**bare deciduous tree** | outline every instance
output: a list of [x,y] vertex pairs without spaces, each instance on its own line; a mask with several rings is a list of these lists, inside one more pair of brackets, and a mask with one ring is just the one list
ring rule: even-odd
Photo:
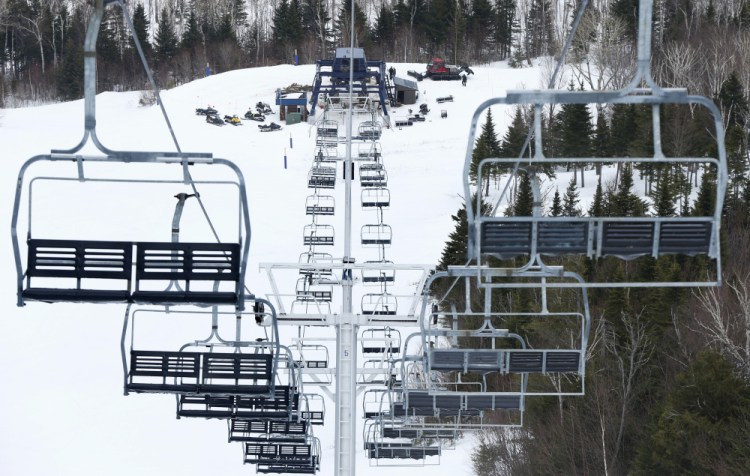
[[697,320],[698,331],[705,335],[709,342],[716,346],[719,352],[731,359],[743,376],[750,379],[750,273],[743,276],[737,276],[721,288],[710,288],[699,290],[695,294],[706,313],[699,316]]

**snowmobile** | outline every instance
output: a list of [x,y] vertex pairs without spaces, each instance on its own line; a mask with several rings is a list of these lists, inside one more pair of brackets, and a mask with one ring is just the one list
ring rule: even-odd
[[228,116],[230,115],[225,115],[223,119],[227,123],[235,126],[242,125],[241,119],[236,115]]
[[257,103],[256,104],[256,110],[261,114],[273,114],[273,112],[271,109],[269,104],[263,102],[259,102]]
[[278,131],[282,129],[282,127],[274,122],[269,123],[271,124],[264,124],[258,125],[259,128],[261,132],[263,132]]
[[207,116],[213,114],[217,114],[218,111],[212,107],[210,106],[205,107],[207,108],[196,108],[195,111],[196,115],[205,115]]
[[422,103],[419,108],[422,115],[425,115],[430,111],[428,107],[427,103]]
[[207,123],[219,126],[223,126],[225,124],[224,122],[218,115],[214,114],[210,114],[206,115],[206,121]]
[[261,113],[253,112],[249,110],[245,113],[244,117],[247,119],[256,121],[260,122],[264,122],[265,120],[265,116]]
[[418,81],[422,81],[424,78],[424,76],[420,73],[414,70],[409,70],[407,71],[407,75],[408,75],[415,78]]

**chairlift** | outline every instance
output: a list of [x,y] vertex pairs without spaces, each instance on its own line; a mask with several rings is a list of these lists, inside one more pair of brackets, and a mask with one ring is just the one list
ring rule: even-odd
[[334,246],[334,236],[335,238],[334,228],[332,225],[320,224],[307,224],[303,230],[303,245],[326,246]]
[[379,140],[382,134],[382,125],[377,121],[365,121],[360,123],[358,127],[358,136],[363,140],[367,140],[374,141]]
[[381,163],[376,163],[372,164],[368,163],[364,163],[360,165],[360,185],[363,187],[378,187],[382,188],[387,186],[387,174]]
[[245,419],[233,418],[228,421],[229,437],[228,442],[258,441],[269,440],[278,441],[282,438],[290,441],[303,443],[309,434],[310,426],[306,420],[295,421],[263,419]]
[[441,452],[441,448],[440,444],[431,444],[424,440],[414,440],[407,442],[400,440],[385,437],[381,429],[382,420],[376,419],[365,425],[364,448],[367,453],[368,458],[377,460],[382,459],[409,459],[422,460],[429,456],[440,456]]
[[[244,178],[238,166],[228,160],[215,158],[209,153],[135,151],[118,151],[105,147],[96,134],[96,39],[105,9],[101,5],[91,15],[84,47],[85,128],[82,140],[73,148],[35,156],[26,161],[19,171],[11,222],[12,241],[16,271],[17,305],[22,307],[27,301],[56,302],[179,304],[209,305],[222,304],[233,305],[241,310],[244,305],[244,282],[251,234]],[[32,232],[34,213],[39,203],[50,203],[46,194],[32,193],[36,184],[50,181],[67,183],[82,191],[89,191],[98,184],[113,184],[141,187],[146,183],[174,193],[175,186],[188,186],[192,195],[200,184],[225,184],[237,189],[240,213],[237,236],[221,244],[213,242],[182,243],[177,240],[158,242],[148,240],[98,239],[89,238],[60,239],[55,236],[36,237]],[[194,180],[192,174],[207,166],[227,169],[231,174],[231,180],[222,182]],[[27,260],[24,266],[18,227],[23,201],[27,201],[28,229],[20,233],[25,239]],[[90,138],[102,156],[84,156],[79,153]],[[133,216],[120,216],[121,222],[137,222],[143,209],[135,206]],[[98,194],[89,201],[106,205],[113,195]],[[49,169],[36,174],[37,165]],[[142,176],[122,176],[125,171]],[[217,282],[225,285],[216,290],[213,285]],[[105,171],[100,177],[91,171]]]
[[320,215],[334,215],[335,207],[335,201],[333,196],[314,194],[307,197],[306,200],[306,214],[315,216]]
[[313,166],[308,174],[308,188],[317,189],[331,189],[335,188],[336,180],[336,167],[320,166]]
[[385,224],[369,224],[361,226],[361,242],[364,247],[373,246],[390,246],[392,242],[392,230],[390,226]]
[[[663,282],[630,280],[616,284],[599,278],[595,282],[599,286],[638,287],[717,286],[721,284],[720,224],[728,173],[722,117],[716,105],[708,98],[688,94],[686,89],[659,87],[653,79],[650,71],[651,27],[652,10],[649,3],[639,9],[639,25],[646,25],[639,32],[637,69],[633,79],[624,89],[611,91],[526,90],[507,91],[505,96],[485,101],[473,116],[464,164],[464,183],[469,231],[469,258],[482,267],[489,256],[504,259],[528,255],[529,263],[540,262],[542,256],[582,255],[592,259],[611,257],[628,260],[644,256],[658,258],[666,255],[707,256],[710,271],[703,280],[689,282],[673,279]],[[713,208],[697,215],[669,216],[631,216],[627,215],[567,217],[545,216],[542,204],[539,174],[552,167],[564,165],[576,169],[591,164],[617,163],[619,167],[635,168],[639,166],[670,168],[681,171],[702,170],[717,177],[712,199]],[[651,150],[642,155],[614,157],[546,157],[545,152],[550,141],[554,140],[542,125],[550,107],[563,107],[567,105],[584,105],[600,111],[602,106],[628,105],[649,110],[651,120]],[[533,113],[529,149],[515,151],[509,156],[481,160],[475,177],[470,171],[476,131],[484,109],[498,104],[521,107]],[[502,212],[487,214],[479,204],[480,198],[473,200],[472,184],[482,183],[487,173],[496,173],[497,168],[511,170],[512,179],[523,169],[531,180],[534,205],[533,215],[524,217],[503,216]],[[662,111],[668,108],[674,110],[682,108],[692,116],[697,109],[705,112],[713,129],[707,132],[715,141],[714,156],[694,157],[672,153],[661,146],[671,138],[670,124],[664,124]],[[500,199],[507,199],[510,187],[508,182]],[[518,158],[521,152],[527,157]]]
[[401,334],[399,330],[391,327],[386,327],[382,328],[373,328],[363,330],[360,339],[363,354],[371,354],[375,353],[380,354],[391,355],[400,353],[401,349]]
[[392,384],[395,374],[389,361],[387,360],[388,356],[384,354],[378,358],[366,359],[361,366],[362,371],[358,384],[361,385],[369,385],[388,386]]
[[[421,326],[419,336],[424,354],[425,371],[436,378],[426,378],[427,383],[440,380],[440,388],[429,383],[428,387],[433,394],[445,392],[472,393],[477,389],[463,388],[460,380],[451,381],[447,376],[461,377],[466,374],[478,375],[485,380],[490,374],[505,375],[511,385],[514,378],[518,385],[511,393],[522,390],[526,396],[539,395],[568,396],[584,394],[585,361],[591,320],[585,287],[556,288],[564,282],[579,286],[583,279],[573,272],[528,270],[498,270],[498,277],[492,286],[484,286],[484,309],[456,311],[455,306],[448,319],[438,322],[430,318],[440,310],[434,309],[427,315],[427,301],[423,302]],[[537,309],[500,312],[493,310],[493,300],[502,299],[506,292],[521,287],[535,291],[540,304]],[[442,279],[466,279],[465,302],[471,302],[471,292],[477,279],[476,269],[455,267],[449,273],[439,272],[428,279],[427,288]],[[550,310],[548,303],[574,303],[572,310],[560,309]],[[552,386],[550,377],[565,377],[568,382],[565,386]],[[510,392],[502,389],[491,392],[483,388],[485,394],[505,395]],[[546,333],[545,329],[557,329]],[[435,341],[442,345],[432,345]]]
[[363,410],[362,414],[364,419],[369,419],[381,417],[390,410],[387,395],[388,389],[376,388],[366,389],[363,395]]
[[332,268],[330,267],[333,263],[333,256],[329,253],[325,253],[313,251],[307,251],[300,254],[298,261],[300,263],[311,265],[320,265],[320,267],[316,266],[306,266],[300,268],[300,275],[307,276],[311,276],[314,278],[328,277],[332,276]]
[[315,163],[319,164],[331,162],[335,162],[339,159],[338,154],[338,148],[337,144],[321,143],[323,144],[316,144],[315,154],[313,158]]
[[373,142],[359,143],[357,149],[357,154],[356,159],[362,161],[379,161],[382,156],[382,148],[380,142],[371,141]]
[[398,304],[396,297],[386,292],[383,293],[371,293],[363,295],[361,303],[362,314],[367,315],[396,315]]
[[[222,396],[245,396],[270,398],[274,395],[279,359],[283,357],[278,339],[278,329],[273,308],[269,302],[265,302],[271,312],[272,341],[244,341],[239,339],[240,328],[235,329],[237,336],[231,341],[219,335],[218,320],[220,315],[243,316],[233,313],[219,312],[216,308],[211,313],[195,311],[170,311],[171,314],[190,316],[211,316],[211,332],[207,339],[188,342],[176,350],[145,350],[136,345],[135,321],[141,314],[153,320],[152,316],[165,315],[163,311],[140,309],[133,312],[131,325],[130,314],[126,313],[121,342],[121,353],[123,365],[125,393],[169,393],[181,395]],[[126,335],[131,327],[129,352],[125,349]],[[255,323],[255,313],[246,313],[252,317]],[[292,357],[287,351],[287,359]]]
[[297,279],[295,298],[298,302],[331,302],[332,299],[333,289],[332,285],[328,284],[321,284],[315,281],[309,276],[304,276]]
[[361,200],[363,208],[370,208],[374,207],[379,208],[388,208],[390,204],[390,193],[388,189],[383,187],[379,187],[377,188],[363,188],[361,192]]
[[[339,138],[338,137],[338,124],[336,121],[326,120],[320,122],[316,130],[316,146],[323,148],[328,148],[333,146],[337,146]],[[319,157],[324,157],[322,151],[319,151]]]
[[388,260],[382,260],[378,261],[366,261],[361,273],[362,277],[362,282],[365,284],[374,284],[393,283],[395,280],[395,271],[393,262]]
[[303,400],[300,415],[303,420],[307,421],[311,425],[324,425],[326,411],[325,406],[325,401],[322,395],[311,393],[306,393],[302,395]]
[[294,360],[301,369],[324,369],[329,367],[329,352],[327,346],[316,344],[300,344],[291,348],[295,355]]

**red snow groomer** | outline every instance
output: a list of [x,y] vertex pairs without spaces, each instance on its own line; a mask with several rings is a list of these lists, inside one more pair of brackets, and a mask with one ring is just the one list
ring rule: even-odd
[[462,78],[460,74],[463,68],[455,65],[449,65],[442,59],[438,58],[434,58],[427,64],[427,68],[424,76],[432,79],[433,80],[458,80]]

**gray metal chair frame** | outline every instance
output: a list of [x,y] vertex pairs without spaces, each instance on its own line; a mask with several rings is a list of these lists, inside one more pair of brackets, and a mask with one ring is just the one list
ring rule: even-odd
[[[137,309],[131,313],[130,305],[125,315],[120,343],[125,395],[131,393],[167,393],[189,395],[221,396],[228,395],[250,395],[256,397],[272,398],[278,376],[279,363],[285,353],[289,368],[293,367],[291,352],[280,345],[278,337],[278,325],[274,307],[268,300],[255,299],[269,308],[260,318],[270,320],[270,341],[246,341],[241,338],[241,317],[259,319],[258,313],[242,313],[220,312],[216,306],[210,311],[169,310],[171,315],[205,315],[211,317],[211,330],[207,338],[184,344],[177,351],[146,350],[136,349],[136,317],[141,316],[146,319],[155,315],[164,315],[165,311],[150,309]],[[235,339],[224,339],[219,332],[218,319],[220,315],[236,316]],[[289,372],[289,386],[294,389],[297,384],[297,374]],[[202,349],[209,348],[209,352],[189,351],[191,347]],[[129,350],[126,345],[128,331],[130,335]]]
[[[480,105],[472,118],[464,165],[464,190],[469,228],[468,257],[480,264],[487,255],[505,258],[528,254],[530,263],[542,264],[541,255],[581,254],[593,258],[612,255],[628,260],[643,255],[657,257],[666,254],[707,255],[712,261],[712,275],[702,281],[632,282],[617,283],[603,282],[581,283],[588,287],[640,287],[717,286],[721,284],[721,262],[719,232],[722,207],[727,184],[727,162],[721,113],[713,102],[705,97],[690,95],[683,89],[660,88],[652,79],[650,65],[652,1],[642,0],[640,7],[637,68],[635,77],[624,89],[612,91],[572,91],[550,90],[508,91],[505,97],[490,99]],[[655,164],[708,164],[716,169],[717,181],[714,210],[710,215],[698,217],[550,217],[542,214],[537,170],[544,166],[565,163],[600,163],[604,162]],[[479,201],[472,202],[470,171],[475,138],[481,113],[493,105],[521,106],[533,109],[534,157],[485,158],[479,165],[478,176],[490,165],[502,164],[512,168],[514,175],[521,167],[531,174],[535,205],[532,217],[502,217],[482,215]],[[631,104],[651,107],[653,130],[653,154],[649,157],[618,157],[610,158],[580,157],[546,158],[543,152],[542,114],[545,107],[564,104]],[[718,157],[666,157],[661,146],[662,129],[659,109],[666,105],[703,106],[712,117]]]
[[[58,268],[50,272],[37,265],[36,255],[29,254],[29,262],[33,266],[24,268],[18,234],[18,223],[26,176],[32,165],[46,162],[72,165],[73,173],[66,177],[42,177],[46,180],[64,180],[81,182],[106,181],[125,183],[154,183],[196,185],[190,173],[201,165],[220,165],[228,168],[233,174],[239,191],[240,213],[239,236],[236,243],[240,250],[234,298],[235,304],[241,311],[244,301],[244,285],[251,232],[245,182],[239,167],[230,161],[213,157],[210,153],[182,152],[175,141],[177,152],[119,151],[108,148],[98,139],[96,127],[96,43],[105,5],[116,4],[124,11],[126,20],[131,23],[124,4],[121,0],[98,0],[89,20],[84,43],[84,132],[81,140],[74,148],[63,150],[53,150],[51,154],[34,156],[25,162],[18,174],[11,224],[11,233],[17,279],[17,305],[24,306],[26,298],[49,302],[65,301],[82,302],[137,302],[130,293],[130,281],[128,277],[127,260],[111,266],[104,272],[96,271],[97,265],[106,264],[99,251],[86,256],[81,247],[92,242],[84,240],[74,243],[65,243],[71,251],[61,258],[56,256],[42,258]],[[172,167],[182,176],[179,180],[138,180],[89,178],[85,171],[86,163],[147,164]],[[127,281],[126,292],[114,292],[105,296],[82,287],[81,281],[86,278],[105,279],[111,278]],[[32,275],[55,279],[60,278],[73,279],[77,282],[75,288],[58,289],[53,287],[24,293],[24,279],[30,287]],[[165,303],[182,302],[211,305],[216,303],[216,296],[202,294],[176,297],[175,292],[168,295],[152,296],[147,302],[159,303],[160,297],[165,297]],[[85,156],[78,153],[90,139],[103,156]],[[31,230],[32,193],[29,184],[29,226],[25,238],[30,245],[34,245]],[[124,244],[115,242],[107,242],[93,245],[105,247],[114,245],[122,251]],[[150,70],[146,67],[147,74],[158,99],[158,92]],[[159,102],[170,132],[174,135],[163,105]],[[70,262],[76,262],[72,270],[66,270],[64,265]],[[136,47],[143,58],[139,40],[134,37]]]
[[[411,335],[406,340],[405,349],[411,339],[420,338],[421,355],[405,357],[404,362],[422,360],[424,372],[431,376],[436,372],[444,378],[426,378],[427,387],[432,395],[457,393],[469,395],[476,391],[472,389],[446,388],[445,376],[453,374],[458,380],[452,383],[460,384],[461,373],[479,373],[485,380],[487,375],[494,373],[520,375],[519,390],[510,392],[488,392],[482,387],[483,394],[512,395],[521,393],[526,396],[575,396],[585,394],[585,363],[591,322],[587,289],[581,285],[583,279],[575,273],[562,271],[552,274],[543,270],[513,269],[498,270],[498,275],[511,279],[507,282],[485,285],[482,309],[471,309],[471,282],[477,280],[475,266],[451,267],[448,271],[436,273],[427,280],[427,289],[440,279],[465,280],[465,309],[459,312],[452,306],[453,327],[449,329],[440,327],[440,322],[429,305],[429,297],[423,301],[420,323],[420,333]],[[497,328],[492,321],[504,321],[511,318],[544,321],[564,320],[577,322],[574,342],[562,341],[555,348],[529,348],[524,338],[504,328]],[[519,289],[539,289],[541,305],[537,312],[493,312],[492,307],[492,290],[497,289]],[[560,312],[548,310],[548,290],[559,288],[559,281],[574,284],[571,292],[579,293],[577,310]],[[560,388],[548,391],[529,388],[529,374],[566,376],[578,384],[575,389],[564,391]],[[478,327],[466,328],[461,322],[470,318],[480,321]],[[434,348],[435,340],[445,339],[450,348]],[[521,346],[499,346],[498,338],[508,342],[517,341]],[[479,345],[479,340],[490,338],[491,348]],[[458,338],[462,338],[464,347],[458,348]],[[475,349],[470,346],[473,341],[477,342]]]

